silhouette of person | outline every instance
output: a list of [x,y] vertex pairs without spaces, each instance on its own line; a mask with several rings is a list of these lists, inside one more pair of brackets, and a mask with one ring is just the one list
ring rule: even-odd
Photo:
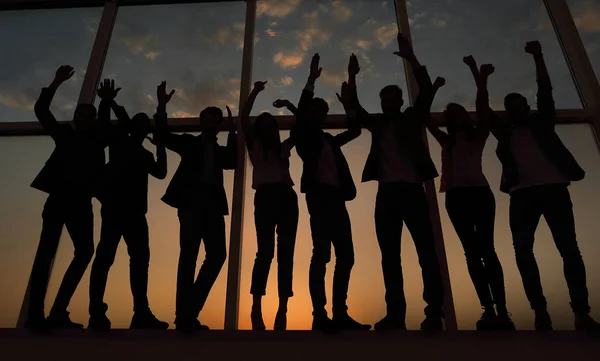
[[[427,305],[425,312],[426,317],[421,326],[421,330],[441,330],[443,326],[443,286],[440,269],[436,253],[428,206],[423,183],[439,176],[424,141],[424,126],[428,119],[432,100],[432,85],[426,68],[419,63],[409,42],[402,34],[398,34],[399,51],[394,53],[410,62],[419,86],[419,94],[414,106],[401,111],[403,105],[402,90],[396,85],[385,86],[380,92],[382,115],[370,117],[363,108],[358,109],[366,115],[359,117],[365,126],[372,134],[373,139],[362,177],[363,182],[378,181],[379,185],[376,199],[375,214],[376,233],[382,256],[382,267],[386,292],[387,315],[374,325],[376,330],[405,329],[406,303],[403,287],[403,279],[401,263],[401,237],[404,222],[412,236],[422,270],[424,288],[423,297]],[[355,87],[355,75],[350,80],[350,86]],[[358,61],[354,58],[354,67],[358,69]]]
[[[350,220],[346,207],[346,202],[355,199],[356,189],[346,160],[341,150],[342,146],[357,138],[361,133],[360,125],[355,115],[347,108],[349,126],[348,130],[335,136],[324,132],[322,128],[329,109],[326,101],[320,98],[314,98],[314,86],[321,73],[319,65],[320,56],[315,53],[310,66],[310,74],[298,105],[297,125],[291,131],[292,138],[296,144],[297,152],[303,162],[303,172],[301,182],[301,192],[306,194],[306,202],[310,217],[313,246],[309,275],[309,285],[313,308],[313,318],[312,329],[330,332],[339,329],[369,329],[371,325],[362,325],[348,315],[346,301],[350,276],[354,261],[354,253]],[[332,309],[333,313],[333,321],[329,318],[325,309],[326,302],[325,283],[326,265],[330,261],[332,244],[335,249],[336,263],[334,272]],[[353,106],[348,101],[344,108]]]
[[[112,139],[111,133],[96,121],[96,108],[90,104],[79,104],[74,112],[73,125],[58,123],[49,108],[56,91],[62,83],[73,76],[74,72],[72,66],[65,65],[58,68],[53,81],[47,88],[43,88],[34,108],[36,116],[46,132],[51,136],[55,143],[55,149],[43,168],[32,183],[32,187],[49,194],[42,214],[43,222],[41,236],[31,275],[31,292],[26,327],[34,331],[44,331],[54,328],[83,328],[83,325],[71,321],[67,309],[71,299],[94,253],[92,197],[95,195],[97,183],[101,178],[104,165],[104,149]],[[64,224],[66,226],[74,246],[74,256],[63,278],[53,306],[47,319],[44,314],[44,301],[47,289],[51,265],[55,256]]]
[[[293,296],[293,271],[294,253],[299,212],[297,195],[293,188],[294,183],[289,172],[289,158],[294,144],[291,138],[281,141],[276,119],[269,113],[263,113],[258,116],[253,128],[249,118],[256,97],[264,89],[267,82],[257,81],[243,107],[241,117],[242,128],[253,168],[252,178],[253,182],[252,187],[256,190],[254,202],[255,208],[255,224],[257,236],[257,252],[252,275],[251,293],[253,297],[251,317],[253,330],[266,330],[262,315],[262,298],[266,293],[267,281],[275,250],[275,234],[277,234],[277,253],[279,306],[275,319],[274,330],[285,330],[287,323],[287,308],[289,298]],[[274,105],[293,107],[289,101],[278,100]]]
[[[157,124],[157,141],[181,156],[181,162],[162,200],[167,204],[177,209],[180,222],[180,253],[177,280],[176,311],[176,329],[185,332],[209,329],[197,319],[226,259],[226,244],[224,216],[228,214],[228,206],[223,181],[223,169],[236,169],[237,161],[237,140],[236,131],[232,121],[231,112],[227,106],[229,134],[226,147],[217,143],[218,126],[222,125],[223,121],[222,111],[215,107],[209,107],[200,112],[200,124],[204,130],[198,137],[188,134],[174,135],[168,130],[166,122],[166,105],[175,91],[166,94],[166,85],[164,81],[157,89],[158,107],[155,117]],[[200,244],[203,239],[206,256],[195,281],[194,277]]]
[[150,120],[146,114],[140,113],[130,119],[125,109],[117,104],[114,99],[120,89],[114,89],[114,81],[105,80],[104,86],[97,92],[102,100],[99,111],[99,119],[109,123],[111,107],[113,109],[119,122],[127,127],[121,127],[116,142],[109,147],[109,161],[107,165],[99,198],[102,203],[102,230],[91,272],[89,293],[90,301],[89,308],[90,316],[88,328],[99,331],[108,331],[112,325],[106,314],[107,306],[103,301],[109,270],[113,263],[121,237],[125,240],[130,258],[130,283],[134,301],[134,313],[130,328],[135,329],[168,329],[168,323],[157,320],[149,308],[147,293],[148,283],[148,272],[150,255],[148,225],[146,217],[148,192],[148,173],[158,179],[165,179],[167,172],[167,157],[165,147],[157,144],[157,161],[152,153],[144,148],[143,143],[150,131]]
[[[491,64],[482,65],[481,70],[477,70],[477,65],[472,55],[462,59],[471,68],[477,87],[477,97],[476,101],[477,119],[473,121],[466,109],[459,104],[451,103],[447,105],[444,114],[447,124],[448,133],[439,129],[432,121],[426,126],[442,148],[442,170],[440,193],[446,193],[445,205],[449,216],[464,249],[469,273],[484,312],[476,324],[477,330],[515,330],[514,325],[507,310],[503,270],[494,247],[495,199],[482,169],[482,154],[490,133],[489,116],[489,97],[487,89],[488,78],[495,70]],[[445,84],[445,79],[437,78],[433,85],[434,93]]]
[[506,118],[501,120],[493,116],[492,131],[498,140],[497,154],[503,168],[501,186],[501,191],[510,194],[510,224],[517,263],[527,297],[535,314],[535,329],[540,330],[552,330],[552,324],[543,291],[538,267],[533,253],[535,234],[540,218],[543,215],[551,231],[555,244],[563,259],[564,271],[571,299],[571,306],[575,316],[575,326],[577,330],[599,330],[600,325],[590,317],[585,267],[577,242],[572,202],[568,188],[571,182],[582,180],[586,174],[555,132],[556,115],[551,82],[544,60],[541,44],[535,40],[526,44],[525,51],[533,56],[535,62],[538,88],[537,97],[537,112],[532,113],[526,98],[518,93],[508,94],[505,99]]

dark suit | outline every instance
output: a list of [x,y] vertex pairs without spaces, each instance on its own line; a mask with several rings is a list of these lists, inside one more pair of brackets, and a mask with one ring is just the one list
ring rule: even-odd
[[[360,123],[351,120],[348,130],[335,136],[324,132],[311,124],[309,105],[314,96],[312,91],[304,90],[298,107],[297,123],[291,134],[296,144],[297,151],[303,162],[303,172],[301,182],[301,192],[306,194],[306,200],[309,213],[313,244],[313,252],[310,265],[309,280],[310,292],[315,314],[323,314],[326,303],[325,283],[326,265],[331,259],[331,244],[335,247],[336,262],[333,285],[333,315],[347,313],[346,302],[350,275],[354,262],[354,254],[350,221],[345,202],[356,198],[356,188],[346,160],[342,152],[341,147],[361,135]],[[335,187],[321,183],[319,179],[318,166],[325,141],[331,148],[337,170],[339,186]]]
[[112,140],[112,133],[103,128],[86,131],[75,131],[69,124],[59,124],[49,110],[55,91],[44,87],[34,109],[38,120],[55,142],[55,149],[43,168],[30,186],[49,194],[48,198],[44,207],[42,232],[31,275],[31,299],[29,307],[29,318],[38,320],[44,317],[44,303],[52,261],[55,257],[63,227],[66,224],[74,246],[74,258],[67,269],[50,314],[60,317],[66,315],[68,305],[94,253],[92,197],[96,194],[96,185],[101,178],[104,165],[104,149]]
[[[159,109],[156,116],[160,140],[167,148],[181,155],[181,162],[162,200],[167,204],[177,209],[180,222],[180,253],[177,282],[176,316],[179,321],[197,317],[202,309],[210,291],[226,259],[226,245],[224,215],[228,215],[228,206],[223,181],[223,169],[236,169],[237,163],[237,136],[230,132],[226,147],[218,145],[216,137],[211,139],[204,134],[197,136],[187,134],[177,135],[170,133],[166,126],[166,114]],[[212,168],[211,172],[212,182],[208,185],[203,178],[207,160],[204,154],[208,147],[213,147]],[[206,257],[195,281],[194,276],[200,243],[204,239]]]

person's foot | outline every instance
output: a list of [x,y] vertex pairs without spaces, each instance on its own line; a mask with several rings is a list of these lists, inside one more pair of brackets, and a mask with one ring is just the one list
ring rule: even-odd
[[443,329],[443,324],[442,317],[438,316],[435,316],[427,315],[425,319],[421,324],[420,327],[422,331],[442,331]]
[[371,325],[359,323],[346,313],[339,315],[334,315],[333,322],[338,330],[371,330]]
[[544,310],[535,310],[535,329],[538,331],[549,331],[553,330],[552,322],[551,319],[550,315],[545,308]]
[[596,321],[588,314],[575,314],[575,329],[578,331],[594,332],[595,333],[600,332],[600,324]]
[[262,312],[256,310],[252,310],[251,313],[251,318],[252,330],[258,331],[262,331],[266,330],[266,327],[262,316]]
[[495,311],[493,307],[486,307],[483,312],[481,316],[480,320],[477,321],[476,325],[476,329],[479,331],[492,330],[496,329],[497,323],[497,316]]
[[314,331],[320,331],[324,333],[335,333],[339,331],[336,327],[335,323],[326,315],[320,315],[318,316],[313,316],[312,329]]
[[196,330],[195,324],[196,320],[193,318],[176,318],[175,323],[175,327],[176,331],[183,333],[192,333]]
[[45,317],[42,316],[38,317],[32,317],[27,320],[24,327],[34,333],[41,333],[41,334],[50,332],[50,328],[48,323]]
[[505,309],[501,310],[499,310],[497,316],[497,323],[496,328],[497,330],[506,331],[515,331],[516,329],[515,325],[511,318],[511,314]]
[[274,325],[274,330],[286,330],[287,326],[287,315],[286,311],[280,310],[278,310],[278,311],[275,318]]
[[47,320],[50,328],[55,329],[81,329],[85,328],[83,324],[76,323],[71,320],[69,316],[69,312],[65,311],[60,313],[51,313]]
[[208,326],[203,324],[197,319],[195,319],[194,322],[194,329],[197,330],[202,331],[209,330],[209,328]]
[[396,318],[388,315],[379,321],[380,322],[375,323],[374,327],[376,331],[389,331],[396,330],[405,331],[406,329],[405,321],[400,318]]
[[135,312],[132,318],[131,324],[130,325],[130,329],[145,329],[164,330],[168,329],[169,325],[167,322],[162,321],[158,320],[152,312],[148,311],[144,312]]
[[88,323],[88,327],[86,327],[90,330],[101,332],[105,332],[110,330],[111,328],[111,322],[108,318],[104,313],[96,315],[91,315],[89,320]]

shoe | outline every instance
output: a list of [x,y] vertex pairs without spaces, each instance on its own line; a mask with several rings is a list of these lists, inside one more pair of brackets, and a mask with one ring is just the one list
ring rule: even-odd
[[164,330],[168,329],[169,325],[167,322],[161,321],[156,318],[149,310],[145,312],[135,312],[132,318],[131,324],[130,325],[130,329],[145,329]]
[[511,314],[505,310],[502,310],[498,312],[496,329],[498,330],[505,331],[515,331],[516,329],[515,325],[511,318]]
[[371,325],[366,324],[362,324],[358,322],[351,317],[346,313],[340,315],[334,315],[333,322],[338,330],[371,330]]
[[535,310],[535,329],[538,331],[549,331],[553,330],[551,318],[549,314],[546,309],[542,309],[544,310]]
[[94,315],[90,316],[90,318],[88,322],[88,326],[87,328],[94,331],[103,332],[109,331],[111,328],[111,322],[105,314],[100,314],[98,315]]
[[207,325],[201,324],[201,322],[197,319],[195,319],[194,322],[194,329],[202,331],[209,330],[209,327]]
[[596,321],[588,314],[575,314],[575,330],[579,331],[595,332],[594,333],[600,332],[600,324]]
[[375,330],[380,331],[390,331],[395,330],[406,331],[406,327],[404,319],[397,318],[387,315],[382,319],[374,325]]
[[36,334],[43,334],[48,333],[50,332],[50,328],[48,323],[45,317],[41,316],[42,317],[32,317],[27,320],[25,324],[25,328]]
[[51,313],[47,320],[50,328],[55,329],[83,329],[85,325],[77,323],[71,321],[69,316],[69,312],[65,311],[61,313]]
[[251,318],[252,330],[258,331],[262,331],[266,330],[266,327],[263,320],[262,313],[258,311],[252,311],[251,314]]
[[335,324],[330,318],[325,315],[321,315],[319,316],[313,316],[312,329],[314,331],[321,331],[324,333],[328,333],[330,334],[339,332]]
[[480,320],[477,321],[476,326],[477,331],[495,330],[497,326],[497,320],[498,318],[495,311],[493,307],[486,307],[483,312],[481,316]]
[[274,330],[278,330],[283,331],[281,330],[286,330],[287,326],[287,315],[285,311],[283,311],[279,310],[276,315],[274,323]]
[[175,327],[176,331],[184,333],[192,333],[196,330],[195,323],[196,319],[190,318],[176,318],[175,323]]
[[422,322],[420,327],[422,331],[442,331],[443,329],[443,324],[442,317],[437,316],[432,316],[428,315],[423,322]]

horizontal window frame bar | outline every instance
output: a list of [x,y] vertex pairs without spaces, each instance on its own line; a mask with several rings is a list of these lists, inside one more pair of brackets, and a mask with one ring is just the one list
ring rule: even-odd
[[[54,1],[50,0],[33,0],[29,1],[15,0],[0,1],[0,11],[40,10],[60,9],[79,8],[102,7],[109,1],[103,0],[58,0]],[[228,2],[246,2],[246,0],[142,0],[138,1],[118,0],[118,6],[137,6],[160,5],[182,4],[201,3]]]

